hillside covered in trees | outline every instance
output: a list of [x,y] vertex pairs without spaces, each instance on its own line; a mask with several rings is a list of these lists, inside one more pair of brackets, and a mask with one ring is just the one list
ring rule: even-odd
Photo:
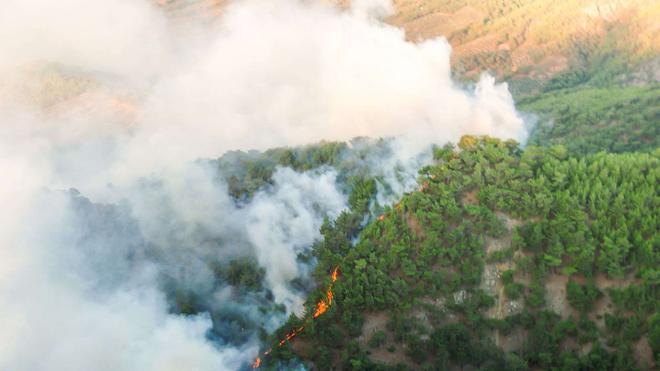
[[25,0],[4,2],[0,16],[0,162],[5,181],[0,192],[0,326],[0,370],[81,371],[244,370],[651,370],[660,369],[660,169],[660,2],[652,0],[172,0],[103,1],[99,0]]
[[[365,370],[450,369],[462,366],[495,370],[549,369],[618,370],[650,369],[660,358],[659,236],[660,198],[657,185],[660,174],[660,153],[657,149],[646,153],[596,154],[575,158],[563,146],[519,148],[516,142],[465,136],[455,149],[450,145],[435,149],[433,164],[419,170],[419,188],[376,216],[368,210],[374,194],[373,184],[367,180],[354,188],[350,201],[351,209],[322,227],[323,239],[314,246],[313,255],[318,261],[314,275],[320,285],[307,298],[306,313],[311,314],[324,299],[333,269],[339,266],[339,276],[332,286],[333,299],[325,314],[317,318],[292,316],[287,324],[267,339],[276,345],[261,367],[276,368],[299,357],[312,368]],[[276,343],[288,332],[303,325],[305,330],[291,341],[277,347]]]
[[[266,369],[291,369],[303,363],[310,369],[385,370],[389,369],[592,370],[652,369],[660,359],[660,277],[659,202],[658,180],[660,113],[657,18],[660,8],[653,0],[605,1],[576,0],[557,2],[542,0],[506,1],[443,0],[439,1],[397,0],[386,23],[400,27],[406,38],[417,43],[443,35],[452,47],[452,75],[467,86],[485,71],[508,83],[519,109],[531,124],[528,147],[492,138],[464,137],[457,147],[436,148],[433,164],[420,170],[417,189],[384,209],[376,195],[393,194],[374,165],[391,151],[387,141],[361,139],[263,151],[231,152],[211,162],[226,183],[230,194],[239,206],[273,184],[273,176],[282,166],[301,173],[329,167],[337,171],[342,190],[349,195],[350,209],[322,225],[322,239],[297,259],[314,267],[314,282],[292,281],[299,293],[308,293],[305,315],[293,316],[277,332],[268,334],[257,321],[236,315],[235,328],[260,329],[264,345],[257,365]],[[256,261],[247,259],[213,268],[219,280],[241,287],[243,293],[262,292],[263,272]],[[226,1],[159,1],[174,18],[208,22],[221,13]],[[174,312],[193,314],[208,311],[194,296],[174,294]],[[278,310],[263,304],[262,312]],[[352,1],[329,1],[346,6]]]
[[600,151],[617,152],[640,151],[652,151],[660,146],[660,89],[656,87],[596,87],[571,88],[552,91],[525,99],[520,102],[521,109],[538,114],[538,123],[530,142],[535,145],[548,145],[563,144],[570,153],[577,154],[595,153]]

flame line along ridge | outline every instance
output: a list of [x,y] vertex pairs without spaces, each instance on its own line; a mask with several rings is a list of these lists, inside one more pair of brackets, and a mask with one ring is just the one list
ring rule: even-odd
[[[333,269],[331,276],[331,282],[327,290],[325,299],[321,299],[316,305],[316,309],[313,315],[313,320],[324,314],[333,303],[334,295],[332,290],[334,284],[338,278],[339,272],[339,265]],[[283,346],[288,341],[290,341],[304,330],[304,326],[300,326],[286,334],[285,337],[278,342],[278,347]],[[269,348],[261,356],[256,358],[252,365],[253,370],[261,366],[262,361],[261,357],[264,357],[270,354],[273,348]]]

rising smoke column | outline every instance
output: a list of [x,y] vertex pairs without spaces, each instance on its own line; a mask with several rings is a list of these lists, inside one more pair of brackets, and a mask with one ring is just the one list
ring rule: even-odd
[[[463,134],[486,134],[525,141],[526,131],[506,87],[485,76],[471,92],[459,89],[450,79],[449,46],[443,38],[418,44],[406,42],[402,31],[378,21],[391,4],[381,1],[360,1],[352,10],[342,11],[319,2],[287,1],[238,1],[229,5],[220,24],[181,34],[150,2],[85,0],[10,0],[3,3],[0,15],[0,167],[3,172],[0,201],[6,211],[0,217],[0,324],[3,346],[0,350],[0,370],[202,370],[235,369],[253,359],[258,347],[255,340],[241,345],[210,341],[206,335],[212,325],[209,315],[181,316],[171,314],[162,289],[161,276],[173,276],[196,290],[213,293],[208,300],[219,306],[234,305],[258,313],[257,302],[239,303],[228,287],[214,289],[205,259],[227,259],[244,254],[255,256],[266,272],[266,283],[277,303],[285,305],[288,313],[299,311],[301,299],[289,286],[289,280],[304,274],[293,258],[319,237],[318,228],[324,216],[334,216],[346,205],[331,169],[302,174],[281,168],[272,187],[257,195],[251,204],[240,208],[232,203],[213,171],[193,162],[200,157],[215,157],[228,150],[303,144],[323,140],[347,140],[357,136],[399,137],[391,158],[372,158],[374,169],[387,175],[398,164],[414,175],[417,157],[431,145],[457,139]],[[75,188],[96,205],[90,215],[84,201],[63,190]],[[271,329],[286,317],[267,319]],[[148,248],[157,258],[141,256],[140,250]],[[404,181],[397,193],[411,186]]]

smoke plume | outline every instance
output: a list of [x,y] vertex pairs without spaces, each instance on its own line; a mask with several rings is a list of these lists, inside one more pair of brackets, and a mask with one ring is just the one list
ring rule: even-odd
[[[200,25],[175,23],[155,4],[145,0],[10,0],[2,2],[0,16],[0,166],[4,180],[0,188],[0,276],[0,370],[219,370],[243,368],[258,352],[257,327],[272,331],[291,313],[300,313],[303,292],[291,283],[308,275],[309,266],[296,258],[318,240],[320,223],[346,209],[347,197],[331,167],[302,172],[279,167],[269,185],[242,204],[229,197],[223,176],[197,159],[217,157],[230,150],[262,149],[364,137],[395,137],[388,158],[369,157],[372,169],[398,194],[413,187],[416,168],[429,159],[429,145],[457,140],[462,134],[485,134],[524,141],[527,133],[506,86],[485,75],[473,89],[463,89],[450,79],[450,45],[442,38],[415,44],[405,41],[403,32],[379,20],[394,8],[389,1],[357,1],[351,9],[342,10],[320,1],[231,1],[218,23]],[[264,287],[247,293],[220,278],[211,261],[222,265],[240,258],[254,259],[264,271]],[[208,310],[184,315],[172,311],[172,282]]]

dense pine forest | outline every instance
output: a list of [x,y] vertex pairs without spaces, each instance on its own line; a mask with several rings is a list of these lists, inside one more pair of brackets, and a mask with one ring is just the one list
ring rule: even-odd
[[[274,334],[261,333],[266,352],[257,365],[266,369],[289,369],[303,364],[312,369],[360,370],[459,369],[516,370],[538,369],[577,370],[651,370],[660,359],[659,236],[660,205],[659,176],[660,100],[657,84],[628,85],[614,81],[615,73],[594,69],[569,71],[546,82],[540,92],[519,97],[518,107],[535,121],[528,145],[487,137],[464,136],[459,143],[434,148],[432,164],[419,170],[417,190],[385,207],[375,198],[387,182],[373,172],[373,159],[389,155],[389,140],[357,139],[349,143],[329,142],[308,146],[226,154],[212,163],[227,180],[230,192],[239,204],[272,182],[273,173],[282,166],[305,172],[325,167],[337,169],[339,181],[350,196],[350,208],[334,220],[327,220],[321,229],[322,237],[299,261],[316,264],[313,274],[318,287],[308,294],[304,315],[294,316]],[[254,277],[257,262],[249,262],[236,272],[247,281]],[[336,282],[331,281],[335,268],[339,273]],[[315,316],[322,305],[323,315]]]
[[292,316],[286,325],[269,338],[275,344],[292,329],[304,326],[305,330],[290,342],[274,347],[264,367],[279,367],[298,356],[318,369],[386,370],[391,369],[448,369],[467,366],[495,370],[551,369],[616,370],[648,369],[660,356],[660,295],[658,291],[660,255],[658,250],[660,151],[644,153],[601,153],[575,157],[563,146],[520,148],[516,142],[466,136],[455,147],[448,145],[434,150],[434,163],[420,170],[417,189],[377,215],[370,211],[375,190],[373,178],[353,183],[349,210],[322,226],[323,239],[313,247],[313,257],[319,261],[314,274],[320,286],[308,296],[306,313],[311,314],[324,299],[333,268],[339,267],[339,277],[333,285],[333,299],[326,313],[318,318]]
[[563,144],[570,153],[577,154],[593,153],[601,151],[615,152],[638,151],[652,151],[660,146],[660,89],[656,86],[630,87],[609,86],[600,88],[588,87],[565,89],[550,92],[522,100],[520,105],[523,109],[536,113],[541,117],[530,144],[543,145]]

